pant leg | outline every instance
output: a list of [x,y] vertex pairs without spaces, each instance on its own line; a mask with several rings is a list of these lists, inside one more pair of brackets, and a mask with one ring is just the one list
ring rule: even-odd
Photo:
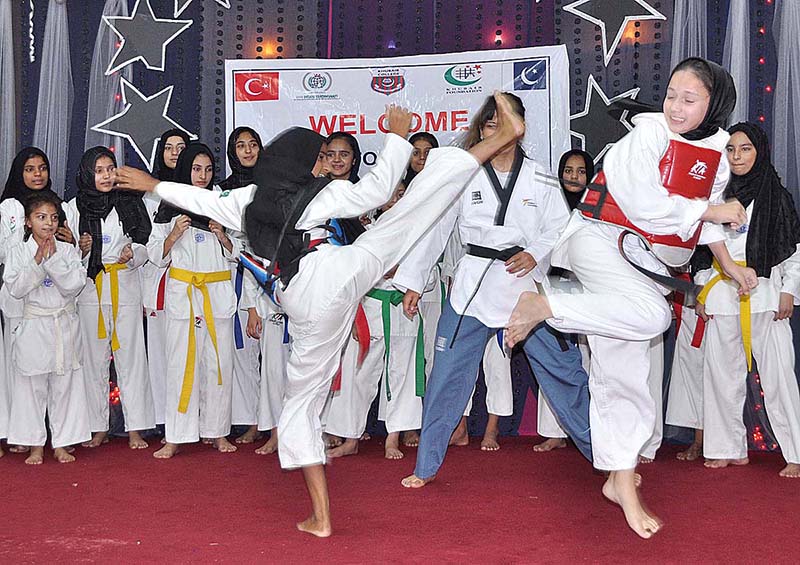
[[234,346],[233,353],[232,415],[232,425],[254,425],[258,423],[258,412],[261,374],[259,364],[259,341],[247,336],[245,330],[247,317],[245,313],[240,311],[240,318],[242,322],[243,349],[238,349]]
[[[200,357],[199,367],[202,372],[197,375],[200,379],[200,403],[199,426],[200,436],[204,438],[216,438],[225,437],[230,434],[231,426],[232,393],[233,383],[233,319],[214,318],[217,340],[217,351],[216,353],[205,319],[197,336],[202,335],[202,349],[198,338],[198,353]],[[218,359],[221,376],[221,385],[217,368]]]
[[[199,355],[195,354],[195,369],[194,382],[186,413],[178,412],[183,381],[186,359],[188,351],[188,319],[173,319],[167,315],[165,349],[171,353],[167,358],[167,367],[165,383],[165,438],[167,442],[177,444],[198,442],[200,437],[199,417],[200,405],[200,386]],[[198,348],[201,342],[203,333],[195,327],[195,334],[198,338]]]
[[385,387],[386,375],[381,380],[381,385],[379,405],[379,419],[385,422],[386,428],[388,433],[420,429],[422,417],[422,399],[416,395],[415,368],[416,338],[409,335],[392,336],[390,347],[389,370],[389,384],[392,398],[388,401]]
[[155,411],[148,369],[141,306],[120,305],[118,309],[117,330],[120,347],[114,354],[114,361],[125,423],[126,431],[152,429],[155,425]]
[[540,436],[546,438],[565,438],[568,436],[561,427],[546,398],[540,389],[538,394],[537,407],[537,431]]
[[438,325],[433,369],[427,387],[423,405],[422,429],[415,470],[416,477],[426,479],[435,476],[443,462],[451,435],[459,421],[477,378],[477,369],[491,331],[476,318],[464,316],[456,338],[451,348],[451,340],[460,318],[447,300]]
[[[551,329],[543,324],[535,329],[524,343],[524,351],[542,393],[547,397],[550,407],[563,428],[586,458],[592,460],[592,436],[590,432],[589,378],[583,368],[581,354],[575,345],[565,340],[559,340]],[[566,351],[561,348],[566,345]]]
[[635,469],[640,451],[652,433],[655,423],[655,406],[647,384],[650,361],[650,341],[630,341],[592,335],[588,336],[592,356],[589,382],[590,392],[590,417],[593,460],[596,468],[607,471]]
[[146,318],[147,328],[147,349],[148,371],[153,399],[155,423],[163,425],[165,421],[166,383],[167,364],[165,344],[166,340],[166,315],[164,311],[148,311]]
[[9,425],[8,443],[13,445],[34,446],[44,446],[47,438],[47,432],[45,424],[45,418],[47,407],[48,385],[48,374],[27,376],[17,375],[14,380]]
[[661,445],[663,437],[663,387],[664,353],[663,335],[652,339],[650,343],[649,354],[650,352],[650,368],[647,381],[649,391],[655,406],[655,421],[653,430],[650,437],[639,454],[649,459],[655,459],[656,453]]
[[666,424],[671,425],[703,430],[704,426],[703,421],[703,373],[704,341],[699,348],[694,348],[691,344],[695,331],[698,317],[691,309],[684,308],[681,324],[676,339],[675,350],[670,378],[666,416]]
[[70,446],[90,440],[91,436],[85,393],[85,384],[81,369],[71,370],[67,369],[63,375],[58,375],[51,373],[47,376],[49,390],[47,401],[47,408],[49,424],[51,432],[51,443],[53,448]]
[[258,420],[258,430],[265,431],[277,427],[281,412],[283,402],[287,363],[291,351],[290,343],[284,343],[286,319],[273,307],[266,312],[271,312],[262,321],[262,334],[260,340],[261,353],[262,357]]
[[10,375],[6,366],[6,353],[4,331],[0,323],[0,439],[6,438],[8,434],[8,429],[11,397],[10,382]]
[[764,395],[764,403],[773,432],[787,463],[800,463],[800,396],[797,379],[794,371],[795,359],[791,327],[788,319],[773,321],[773,312],[764,312],[752,315],[753,350],[759,370],[760,380]]
[[744,354],[738,315],[716,315],[706,324],[705,345],[703,414],[704,422],[703,453],[706,458],[717,459],[739,459],[747,456],[746,428],[743,421],[743,411],[746,398],[747,367]]
[[113,326],[111,320],[111,306],[105,306],[101,307],[105,326],[107,330],[107,338],[103,339],[98,338],[98,304],[82,304],[78,303],[78,313],[80,321],[80,331],[83,348],[83,375],[84,375],[90,426],[92,432],[107,432],[109,428],[109,374],[111,350],[111,330]]
[[487,390],[486,401],[488,414],[502,416],[511,416],[513,412],[513,394],[511,378],[511,362],[510,355],[506,356],[501,345],[497,341],[495,333],[488,341],[484,352],[483,365],[485,379]]

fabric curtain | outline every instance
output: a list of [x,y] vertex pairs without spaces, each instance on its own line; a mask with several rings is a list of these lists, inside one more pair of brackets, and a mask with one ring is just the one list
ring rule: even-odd
[[706,14],[707,6],[705,0],[675,0],[672,27],[672,42],[671,69],[684,59],[693,56],[706,58],[707,46],[707,18]]
[[787,189],[791,192],[796,207],[800,210],[800,158],[797,153],[800,142],[800,43],[797,38],[797,31],[800,27],[800,1],[781,1],[776,8],[774,33],[777,39],[777,55],[778,65],[774,93],[774,104],[772,148],[773,162]]
[[[93,126],[122,111],[123,105],[120,93],[120,76],[130,81],[132,64],[109,76],[104,74],[116,49],[116,45],[119,40],[117,36],[101,18],[94,47],[89,82],[87,115],[85,141],[85,149],[99,145],[111,148],[114,152],[119,166],[124,165],[124,142],[122,138],[91,130]],[[127,0],[106,0],[103,11],[103,16],[129,16]]]
[[723,57],[723,65],[730,73],[737,86],[737,102],[729,123],[734,124],[748,120],[749,112],[749,93],[750,75],[749,71],[750,57],[750,47],[749,38],[750,28],[748,0],[730,0],[729,10]]
[[3,86],[0,90],[0,175],[5,175],[10,167],[16,152],[16,115],[14,58],[12,0],[0,0],[0,82]]
[[49,0],[45,30],[43,38],[40,64],[39,91],[33,139],[34,145],[42,149],[48,155],[51,166],[50,176],[53,190],[62,197],[64,196],[72,108],[74,93],[70,55],[68,21],[66,0]]

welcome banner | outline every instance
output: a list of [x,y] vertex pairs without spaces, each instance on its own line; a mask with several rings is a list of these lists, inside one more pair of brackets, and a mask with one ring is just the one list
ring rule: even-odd
[[555,171],[561,154],[570,148],[568,58],[565,46],[555,46],[376,59],[226,60],[226,122],[228,135],[236,126],[253,126],[266,141],[291,126],[308,127],[326,136],[334,131],[345,131],[357,137],[362,150],[362,165],[373,166],[387,128],[385,106],[393,102],[413,110],[412,132],[427,131],[435,135],[441,145],[455,144],[468,128],[470,121],[487,97],[497,90],[512,92],[521,98],[525,106],[527,129],[523,144],[528,156]]

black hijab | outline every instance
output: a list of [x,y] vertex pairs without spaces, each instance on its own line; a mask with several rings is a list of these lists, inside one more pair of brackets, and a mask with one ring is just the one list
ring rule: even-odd
[[[191,142],[180,154],[174,173],[174,182],[192,185],[191,173],[194,160],[197,156],[203,154],[208,156],[214,167],[214,157],[209,147],[199,142]],[[200,230],[210,231],[208,217],[191,213],[178,207],[173,206],[162,200],[154,219],[154,223],[169,223],[175,216],[186,215],[191,218],[191,226]],[[204,189],[211,190],[214,184],[213,174],[208,184]]]
[[[743,175],[732,174],[729,184],[725,192],[725,198],[735,198],[746,208],[754,201],[751,219],[747,228],[746,257],[747,266],[754,268],[759,277],[769,278],[773,267],[781,263],[794,253],[800,240],[800,221],[791,195],[783,185],[771,161],[768,136],[759,126],[748,122],[742,122],[730,128],[729,133],[741,132],[747,136],[756,151],[756,159],[750,171]],[[693,263],[697,271],[711,266],[710,252],[703,251]]]
[[574,149],[564,153],[560,159],[558,167],[558,180],[570,210],[571,211],[575,209],[583,196],[587,188],[583,188],[580,192],[572,192],[567,190],[564,185],[563,176],[567,161],[571,157],[577,155],[582,157],[585,164],[587,184],[594,178],[594,165],[593,158],[586,152],[578,149]]
[[246,236],[251,247],[258,256],[270,259],[274,258],[280,234],[284,229],[293,230],[295,225],[287,225],[286,221],[291,221],[291,216],[303,210],[290,210],[295,200],[303,190],[317,182],[326,182],[328,179],[317,180],[312,173],[325,139],[319,134],[309,129],[294,127],[280,134],[263,150],[254,169],[253,183],[257,185],[251,202],[245,210],[244,220]]
[[115,189],[106,193],[97,190],[95,182],[95,169],[97,160],[102,157],[109,157],[116,167],[117,163],[113,152],[102,146],[96,146],[86,151],[82,157],[76,177],[78,192],[76,199],[77,208],[80,214],[79,230],[81,234],[88,233],[92,236],[92,243],[87,274],[92,280],[104,269],[102,261],[102,233],[101,220],[105,219],[112,209],[116,209],[125,234],[135,243],[146,245],[151,231],[150,219],[142,199],[142,193],[123,191]]
[[175,136],[182,138],[187,146],[190,142],[189,135],[184,131],[177,128],[173,128],[163,133],[157,145],[153,174],[161,181],[171,181],[175,180],[175,170],[168,167],[164,160],[164,152],[166,143],[169,138]]
[[11,198],[16,199],[24,207],[27,200],[31,195],[38,194],[45,192],[58,201],[59,226],[64,226],[65,216],[61,204],[64,201],[52,190],[50,177],[48,173],[48,180],[46,184],[42,189],[38,190],[31,189],[25,184],[23,174],[25,165],[28,160],[34,157],[41,157],[45,163],[49,174],[50,169],[49,159],[41,149],[34,147],[24,147],[16,156],[12,163],[2,196],[1,201]]
[[224,190],[230,190],[249,185],[253,182],[253,177],[254,167],[247,167],[243,166],[236,153],[236,146],[239,136],[245,132],[250,133],[258,144],[259,154],[263,151],[263,143],[258,133],[253,129],[247,126],[242,126],[233,130],[228,139],[227,150],[228,163],[232,170],[232,174],[218,184]]
[[[438,141],[434,135],[428,132],[418,132],[409,137],[409,143],[413,146],[416,141],[422,140],[428,142],[434,149],[439,147]],[[411,182],[418,173],[412,169],[409,162],[405,176],[402,181],[407,188]]]

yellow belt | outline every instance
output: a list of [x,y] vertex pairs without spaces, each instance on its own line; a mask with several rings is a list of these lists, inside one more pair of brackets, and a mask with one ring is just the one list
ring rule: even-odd
[[222,385],[222,380],[213,314],[207,283],[221,282],[231,280],[231,274],[229,270],[213,272],[194,272],[170,266],[169,276],[187,284],[187,295],[190,307],[189,331],[187,355],[178,411],[186,414],[193,387],[196,350],[195,325],[192,292],[193,287],[199,289],[203,296],[203,312],[206,323],[216,354],[218,377],[218,385]]
[[[740,306],[740,322],[743,344],[746,357],[748,371],[752,370],[752,345],[751,312],[750,295],[739,296]],[[717,274],[705,284],[702,290],[697,297],[697,302],[704,305],[710,291],[716,284],[722,280],[731,280],[730,277],[724,274],[721,267],[715,257],[712,265]],[[738,266],[746,267],[746,261],[735,261]]]
[[[109,273],[111,285],[110,291],[111,297],[113,329],[111,343],[112,351],[118,350],[120,346],[117,334],[117,320],[119,304],[119,290],[118,271],[127,269],[127,263],[104,264],[105,272]],[[95,283],[98,300],[98,339],[107,339],[107,332],[102,311],[102,296],[103,278],[104,272],[102,271],[95,276]]]

